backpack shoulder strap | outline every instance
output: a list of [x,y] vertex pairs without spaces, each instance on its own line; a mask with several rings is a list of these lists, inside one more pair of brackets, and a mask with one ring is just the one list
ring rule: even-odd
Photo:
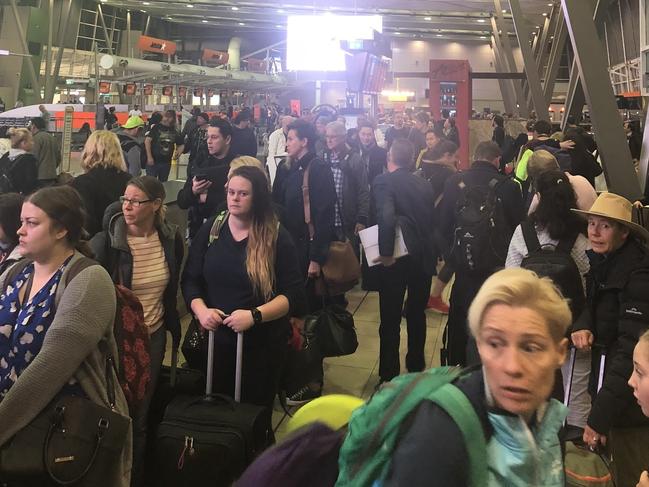
[[59,284],[56,290],[54,308],[58,307],[58,305],[65,289],[70,282],[85,269],[92,266],[100,264],[94,260],[85,256],[82,256],[71,265],[67,272],[65,271]]
[[217,216],[214,221],[210,230],[209,237],[209,245],[210,245],[219,238],[220,232],[227,219],[229,216],[229,211],[223,209]]
[[559,242],[556,248],[557,250],[570,255],[574,246],[579,235],[579,232],[573,232],[573,234],[566,238],[560,241]]
[[481,423],[474,408],[464,393],[452,383],[448,383],[433,392],[428,399],[440,407],[450,416],[461,431],[469,459],[469,486],[474,487],[485,486],[488,482],[487,446],[484,431]]
[[521,228],[526,246],[527,248],[528,254],[541,248],[541,245],[533,223],[528,220],[526,220],[521,223]]

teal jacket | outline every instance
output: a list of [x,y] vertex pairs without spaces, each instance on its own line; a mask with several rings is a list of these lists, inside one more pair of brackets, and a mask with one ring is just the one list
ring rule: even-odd
[[[528,424],[521,418],[494,408],[481,370],[476,370],[456,383],[474,407],[483,427],[487,443],[488,487],[564,487],[563,459],[559,439],[559,433],[567,413],[567,408],[555,400],[550,400],[541,407],[533,420]],[[451,418],[432,402],[424,401],[404,425],[400,440],[393,452],[390,472],[381,487],[469,487],[467,454],[462,434]]]
[[567,408],[552,398],[537,415],[536,424],[531,427],[520,417],[500,414],[493,412],[488,413],[489,421],[493,429],[493,434],[489,440],[487,448],[489,472],[489,486],[534,487],[561,487],[565,486],[562,454],[558,433],[567,415]]

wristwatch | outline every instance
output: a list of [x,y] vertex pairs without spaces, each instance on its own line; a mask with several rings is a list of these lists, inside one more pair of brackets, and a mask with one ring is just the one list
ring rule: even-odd
[[252,316],[254,321],[254,325],[257,325],[263,323],[263,319],[261,311],[257,308],[253,308],[251,311]]

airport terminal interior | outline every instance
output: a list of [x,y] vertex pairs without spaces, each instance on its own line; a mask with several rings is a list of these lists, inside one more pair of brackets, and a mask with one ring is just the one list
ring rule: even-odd
[[125,487],[496,487],[649,487],[649,104],[649,0],[0,0],[0,487],[52,486]]

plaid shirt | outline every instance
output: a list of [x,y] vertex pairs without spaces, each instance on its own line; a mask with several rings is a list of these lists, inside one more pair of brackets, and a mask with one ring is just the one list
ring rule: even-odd
[[341,227],[343,226],[341,210],[342,210],[343,198],[343,174],[341,164],[337,154],[331,152],[329,160],[333,176],[337,198],[337,201],[335,207],[335,227]]

